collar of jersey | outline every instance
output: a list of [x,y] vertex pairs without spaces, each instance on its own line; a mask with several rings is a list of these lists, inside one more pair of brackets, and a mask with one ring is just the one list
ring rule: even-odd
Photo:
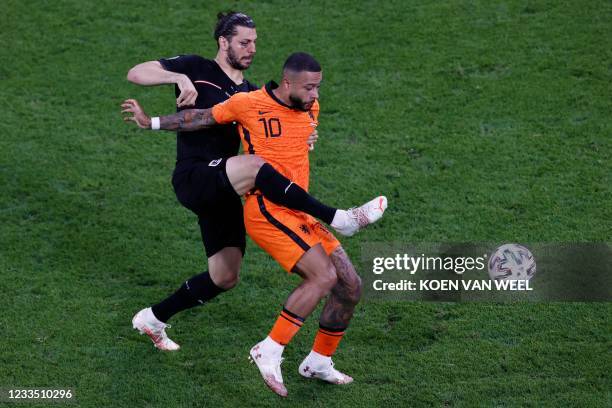
[[279,99],[274,95],[273,90],[274,89],[278,88],[279,85],[274,81],[270,81],[265,85],[265,89],[269,96],[276,102],[282,106],[283,106],[292,110],[298,110],[286,104]]
[[244,78],[242,84],[236,84],[225,72],[214,59],[209,60],[215,68],[217,72],[225,83],[223,87],[223,91],[227,91],[228,89],[234,91],[238,91],[243,84],[247,84],[248,88],[248,81]]

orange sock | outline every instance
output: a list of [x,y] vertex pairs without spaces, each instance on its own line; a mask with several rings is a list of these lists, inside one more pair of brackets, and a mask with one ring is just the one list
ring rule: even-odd
[[313,347],[313,351],[325,356],[330,357],[334,354],[344,334],[344,330],[334,330],[320,327],[315,338]]
[[304,321],[304,319],[294,314],[283,308],[269,335],[270,338],[283,346],[287,345],[302,326]]

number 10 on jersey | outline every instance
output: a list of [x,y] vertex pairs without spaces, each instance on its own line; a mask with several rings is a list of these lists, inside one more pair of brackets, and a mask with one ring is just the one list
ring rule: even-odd
[[263,123],[266,138],[271,137],[280,137],[282,133],[282,129],[280,121],[278,118],[262,118],[258,120]]

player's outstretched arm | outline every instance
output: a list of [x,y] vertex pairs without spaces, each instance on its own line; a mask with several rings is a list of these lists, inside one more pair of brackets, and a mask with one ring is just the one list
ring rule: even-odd
[[207,109],[190,109],[181,111],[174,114],[160,117],[160,129],[165,130],[192,131],[211,127],[215,125],[216,123],[212,113],[212,108]]
[[138,85],[148,86],[166,84],[174,84],[179,82],[186,75],[165,70],[158,61],[147,61],[133,67],[128,71],[127,80]]
[[[159,123],[157,129],[173,131],[193,131],[214,126],[216,122],[212,114],[212,109],[190,109],[178,112],[174,114],[159,117]],[[133,114],[124,117],[125,122],[135,122],[140,128],[147,129],[152,129],[152,119],[144,111],[136,99],[126,99],[122,105],[122,113]]]
[[159,61],[147,61],[131,68],[127,75],[128,81],[139,85],[148,86],[166,84],[176,84],[179,88],[180,94],[177,100],[177,106],[181,107],[194,105],[198,94],[197,90],[187,75],[166,70],[162,66]]

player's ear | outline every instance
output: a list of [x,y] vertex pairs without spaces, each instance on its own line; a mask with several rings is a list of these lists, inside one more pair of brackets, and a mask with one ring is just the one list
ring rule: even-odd
[[288,75],[284,75],[281,81],[281,86],[289,91],[291,83],[287,76]]
[[225,37],[221,36],[219,38],[219,46],[221,50],[226,51],[229,47],[229,42]]

